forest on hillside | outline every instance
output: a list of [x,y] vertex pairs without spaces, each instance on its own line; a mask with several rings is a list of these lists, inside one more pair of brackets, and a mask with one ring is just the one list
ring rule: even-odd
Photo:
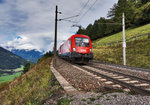
[[89,36],[92,40],[96,40],[96,39],[104,37],[118,32],[122,31],[122,14],[124,11],[125,15],[125,22],[126,28],[138,27],[139,26],[144,25],[148,23],[150,23],[150,0],[118,0],[118,2],[114,4],[112,8],[110,8],[110,10],[107,15],[108,19],[101,17],[100,19],[96,20],[95,20],[94,24],[90,24],[85,28],[79,27],[79,31],[78,29],[77,34],[84,34]]
[[[24,59],[20,57],[5,49],[1,47],[0,48],[0,70],[3,69],[1,70],[6,69],[14,69],[18,68],[22,65],[24,65],[27,61]],[[0,71],[1,74],[3,72],[1,71]]]

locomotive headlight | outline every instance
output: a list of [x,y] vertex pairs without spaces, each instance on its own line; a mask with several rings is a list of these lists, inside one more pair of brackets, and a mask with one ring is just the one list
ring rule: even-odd
[[92,49],[90,49],[90,52],[92,52]]
[[73,47],[73,51],[76,51],[75,47],[74,49]]

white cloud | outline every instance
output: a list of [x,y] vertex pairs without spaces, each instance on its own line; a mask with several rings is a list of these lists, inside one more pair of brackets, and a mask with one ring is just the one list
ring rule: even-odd
[[[34,49],[48,51],[53,49],[54,30],[55,10],[55,6],[58,5],[58,10],[63,13],[59,15],[58,16],[59,20],[61,18],[73,16],[78,14],[81,9],[87,1],[88,0],[5,0],[5,2],[0,4],[0,15],[1,13],[0,20],[0,44],[3,46],[10,46],[19,49]],[[118,1],[119,0],[98,0],[96,4],[94,6],[83,18],[79,23],[81,25],[85,27],[90,23],[93,23],[95,19],[99,19],[101,17],[106,17],[108,10],[112,7],[114,3]],[[69,37],[75,32],[77,31],[77,28],[72,28],[71,29],[72,23],[67,22],[63,21],[59,21],[61,22],[58,22],[58,47],[61,42]],[[83,13],[90,7],[95,0],[90,0],[90,1],[88,5],[83,11]],[[77,20],[81,17],[78,17],[73,19],[73,20]],[[19,36],[22,38],[17,38]]]

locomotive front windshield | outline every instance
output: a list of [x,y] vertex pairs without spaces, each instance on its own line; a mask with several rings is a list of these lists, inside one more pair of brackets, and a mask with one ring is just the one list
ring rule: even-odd
[[75,44],[76,46],[85,47],[89,47],[89,39],[87,38],[79,37],[75,37]]

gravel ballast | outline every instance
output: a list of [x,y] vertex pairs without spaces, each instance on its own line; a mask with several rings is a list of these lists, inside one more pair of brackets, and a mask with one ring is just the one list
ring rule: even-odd
[[146,96],[134,95],[129,95],[125,93],[111,93],[107,94],[101,93],[86,93],[84,94],[79,94],[72,97],[73,101],[69,104],[72,105],[150,105],[150,96]]
[[56,69],[70,84],[78,90],[81,91],[87,91],[85,92],[90,91],[110,91],[114,90],[112,86],[111,88],[111,85],[107,85],[103,83],[105,82],[99,80],[99,79],[93,77],[87,74],[87,73],[73,67],[72,64],[69,63],[61,59],[57,59],[56,62]]
[[[150,96],[132,95],[128,94],[130,93],[125,92],[120,93],[112,91],[113,90],[110,85],[107,85],[95,78],[82,71],[75,68],[69,63],[61,59],[57,58],[56,62],[56,66],[55,68],[70,84],[75,88],[81,92],[74,95],[68,95],[65,93],[63,97],[60,97],[60,99],[63,98],[70,100],[71,99],[70,105],[150,105]],[[101,90],[99,91],[95,91],[96,89]],[[54,105],[56,105],[55,103]]]

